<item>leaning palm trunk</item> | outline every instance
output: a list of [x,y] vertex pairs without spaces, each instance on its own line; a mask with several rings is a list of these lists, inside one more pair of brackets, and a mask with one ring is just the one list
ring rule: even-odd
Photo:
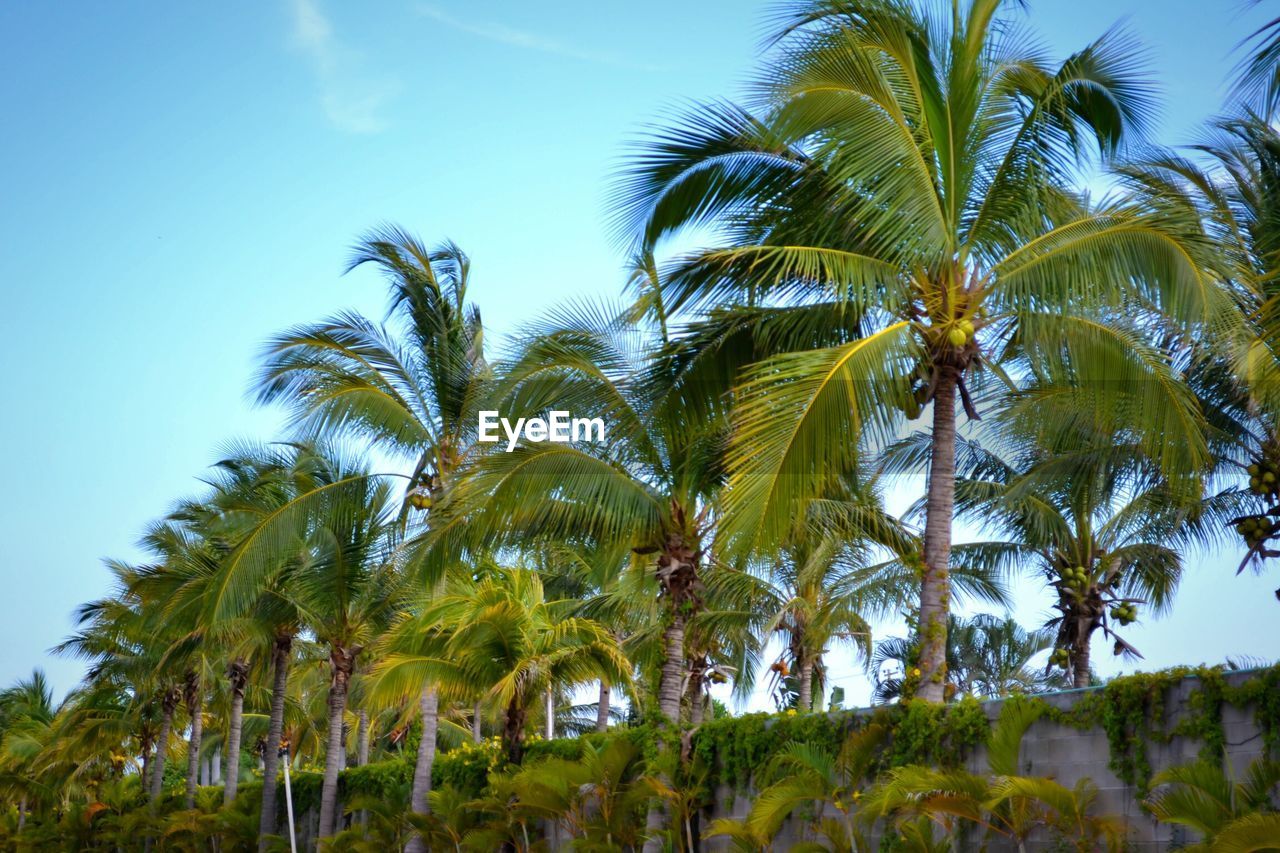
[[[429,797],[431,789],[431,779],[435,754],[438,729],[438,693],[434,687],[426,687],[420,695],[420,709],[423,726],[422,734],[419,744],[412,785],[410,806],[412,813],[422,815],[430,814]],[[406,845],[406,853],[423,853],[426,849],[424,839],[415,834]]]
[[200,748],[202,737],[202,696],[199,674],[193,674],[188,681],[186,692],[186,701],[190,718],[190,733],[188,749],[188,763],[184,804],[185,809],[194,809],[196,789],[199,781],[200,761]]
[[292,646],[292,635],[278,636],[272,647],[273,681],[271,706],[267,739],[263,757],[264,777],[259,833],[259,851],[265,851],[267,847],[266,837],[276,834],[278,828],[276,795],[277,791],[277,775],[279,764],[279,750],[283,735],[283,725],[289,666]]
[[335,646],[330,652],[331,670],[331,683],[328,702],[328,733],[321,796],[318,836],[323,839],[332,836],[337,831],[337,787],[345,750],[344,719],[350,678],[354,668],[355,659],[359,652],[358,648],[351,649]]
[[151,771],[150,799],[153,803],[157,801],[161,795],[168,742],[171,730],[173,715],[180,697],[177,689],[169,689],[162,699],[162,714],[160,730],[156,747],[155,757]]
[[231,699],[224,776],[224,803],[229,804],[236,798],[240,765],[240,752],[243,723],[243,710],[244,696],[248,673],[247,662],[238,658],[227,668],[231,691]]
[[923,549],[923,568],[920,593],[919,656],[920,681],[915,695],[931,702],[941,702],[945,699],[947,623],[949,611],[949,568],[955,488],[955,401],[958,378],[953,367],[941,364],[938,368],[940,374],[933,401],[933,424]]
[[478,700],[474,703],[472,723],[472,742],[477,744],[481,743],[483,738],[482,727],[482,703]]

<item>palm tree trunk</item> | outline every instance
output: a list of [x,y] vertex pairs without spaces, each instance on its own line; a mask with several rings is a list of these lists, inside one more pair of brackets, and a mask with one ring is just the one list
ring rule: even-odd
[[[412,785],[410,806],[413,813],[423,815],[430,814],[429,797],[432,785],[432,773],[435,755],[438,730],[438,693],[433,686],[424,688],[420,696],[420,710],[423,729],[419,744]],[[406,853],[423,853],[426,849],[424,840],[419,835],[414,835],[405,847]]]
[[483,738],[482,729],[482,704],[478,699],[474,705],[473,709],[472,730],[472,736],[473,742],[477,744],[481,743]]
[[[685,620],[683,614],[676,610],[664,632],[664,660],[661,672],[658,694],[659,712],[668,726],[675,727],[679,724],[681,699],[683,691],[684,657],[684,634]],[[664,847],[660,834],[666,827],[667,821],[662,804],[655,800],[651,804],[646,817],[646,838],[643,849],[644,853],[659,853]]]
[[1090,673],[1090,637],[1086,631],[1076,642],[1076,647],[1073,651],[1073,686],[1077,688],[1084,688],[1089,687],[1091,682]]
[[524,737],[524,731],[527,713],[518,697],[513,697],[508,706],[505,713],[503,739],[508,762],[515,765],[519,765],[523,759]]
[[685,616],[678,612],[672,615],[671,622],[665,630],[663,635],[664,659],[660,677],[658,696],[658,708],[668,725],[679,725],[684,671],[684,640]]
[[331,680],[328,702],[328,733],[321,796],[318,838],[327,838],[335,834],[337,826],[337,790],[339,774],[342,767],[342,755],[345,751],[344,734],[344,719],[349,683],[359,649],[334,646],[330,650]]
[[811,660],[805,660],[800,664],[798,676],[798,712],[807,713],[813,710],[812,688],[814,665]]
[[607,731],[608,727],[610,706],[610,685],[602,680],[599,689],[599,694],[596,725],[596,732],[602,733]]
[[159,798],[162,791],[164,772],[168,742],[171,730],[172,720],[179,698],[177,690],[170,688],[162,699],[162,714],[160,730],[151,775],[150,799],[154,804]]
[[150,792],[152,761],[152,743],[148,732],[144,729],[143,733],[140,735],[141,757],[142,764],[141,771],[142,792]]
[[188,764],[184,805],[186,809],[194,808],[196,791],[200,766],[200,748],[202,737],[202,722],[203,700],[199,674],[194,674],[188,678],[186,693],[186,702],[190,718],[190,732],[188,750]]
[[343,717],[347,712],[347,689],[351,682],[351,674],[356,668],[356,657],[361,648],[345,648],[336,646],[329,649],[330,680],[329,685],[329,742],[325,745],[324,762],[324,783],[320,785],[320,823],[319,838],[328,838],[338,830],[338,775],[342,768],[343,753],[347,751],[346,741],[343,737]]
[[229,804],[234,800],[237,794],[243,721],[243,704],[248,672],[248,663],[242,659],[237,659],[227,668],[231,691],[231,703],[228,726],[228,732],[224,776],[224,803]]
[[357,740],[357,766],[363,766],[367,764],[369,759],[370,743],[370,730],[368,714],[366,710],[362,709],[359,713],[358,717]]
[[27,804],[27,798],[25,794],[21,797],[18,809],[18,824],[17,829],[20,834],[25,828]]
[[954,368],[948,365],[937,365],[940,375],[933,401],[933,422],[930,465],[926,501],[926,518],[923,547],[923,567],[920,596],[919,641],[920,645],[919,666],[921,673],[917,696],[932,702],[941,702],[945,699],[947,626],[949,610],[949,567],[954,509],[956,420],[955,411],[957,376]]
[[288,676],[292,645],[292,634],[277,636],[272,648],[273,687],[267,739],[263,757],[264,778],[259,833],[259,852],[263,853],[267,847],[266,836],[276,834],[278,828],[276,795],[280,745],[283,737],[283,725]]
[[555,736],[555,708],[553,687],[548,686],[545,695],[545,736],[546,740],[552,740]]

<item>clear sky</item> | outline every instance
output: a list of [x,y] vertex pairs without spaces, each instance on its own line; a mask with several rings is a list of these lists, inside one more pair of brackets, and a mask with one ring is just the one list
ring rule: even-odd
[[[273,0],[199,5],[117,0],[111,3],[0,3],[0,103],[7,122],[0,140],[0,283],[3,290],[3,402],[0,424],[5,469],[0,497],[0,684],[44,665],[60,692],[75,684],[82,667],[45,655],[71,629],[70,611],[107,588],[100,557],[138,558],[135,541],[144,524],[197,486],[194,479],[230,437],[275,436],[277,415],[251,407],[245,394],[261,341],[280,328],[352,307],[380,317],[383,289],[366,273],[339,277],[349,244],[382,220],[400,223],[432,242],[452,237],[474,257],[474,296],[493,335],[568,297],[620,292],[622,259],[607,237],[604,219],[607,179],[636,135],[686,100],[734,96],[752,69],[769,3],[743,0],[648,0],[644,3],[524,2]],[[1152,50],[1152,65],[1166,91],[1163,139],[1183,143],[1218,106],[1235,45],[1254,21],[1232,0],[1033,0],[1031,18],[1040,34],[1061,53],[1079,47],[1123,18]],[[1280,658],[1273,590],[1280,577],[1232,577],[1238,554],[1194,560],[1174,617],[1132,632],[1152,665],[1219,660],[1231,653]],[[1044,602],[1029,592],[1019,599],[1019,617],[1028,625],[1040,621]],[[836,672],[854,696],[865,693],[851,667]]]

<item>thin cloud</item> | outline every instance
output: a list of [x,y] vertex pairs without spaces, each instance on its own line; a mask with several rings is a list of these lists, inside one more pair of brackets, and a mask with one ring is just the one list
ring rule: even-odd
[[330,122],[341,130],[353,133],[379,133],[389,125],[382,111],[401,89],[399,83],[394,77],[370,75],[362,70],[362,56],[344,44],[335,33],[333,25],[315,0],[292,0],[293,24],[293,39],[298,48],[308,59],[318,83],[320,104]]
[[612,53],[584,50],[550,37],[498,23],[462,20],[437,7],[429,5],[419,5],[419,10],[423,15],[449,27],[490,41],[582,61],[635,70],[654,71],[661,70],[660,66],[637,63]]

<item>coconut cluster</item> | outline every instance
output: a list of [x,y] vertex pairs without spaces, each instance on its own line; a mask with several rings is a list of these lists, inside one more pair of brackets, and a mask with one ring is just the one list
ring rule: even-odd
[[947,338],[951,345],[957,348],[961,348],[967,345],[973,338],[975,334],[975,328],[973,323],[966,319],[958,322],[950,327],[947,333]]
[[1247,470],[1250,476],[1249,485],[1252,492],[1260,496],[1268,496],[1275,497],[1280,495],[1280,472],[1276,463],[1266,458],[1262,458],[1248,466]]
[[1266,539],[1271,534],[1272,524],[1270,520],[1264,516],[1258,515],[1243,517],[1235,524],[1235,529],[1245,540],[1250,547],[1255,546]]
[[1060,647],[1054,649],[1050,657],[1050,664],[1064,669],[1068,668],[1070,661],[1069,651],[1065,648]]
[[416,490],[409,494],[409,502],[411,506],[418,510],[425,510],[431,507],[432,503],[432,499],[430,495],[424,491]]
[[1079,594],[1083,594],[1088,588],[1090,583],[1089,572],[1082,566],[1066,567],[1060,570],[1060,580],[1063,586]]
[[1121,603],[1112,608],[1110,612],[1111,617],[1125,627],[1137,619],[1137,605],[1130,603]]

